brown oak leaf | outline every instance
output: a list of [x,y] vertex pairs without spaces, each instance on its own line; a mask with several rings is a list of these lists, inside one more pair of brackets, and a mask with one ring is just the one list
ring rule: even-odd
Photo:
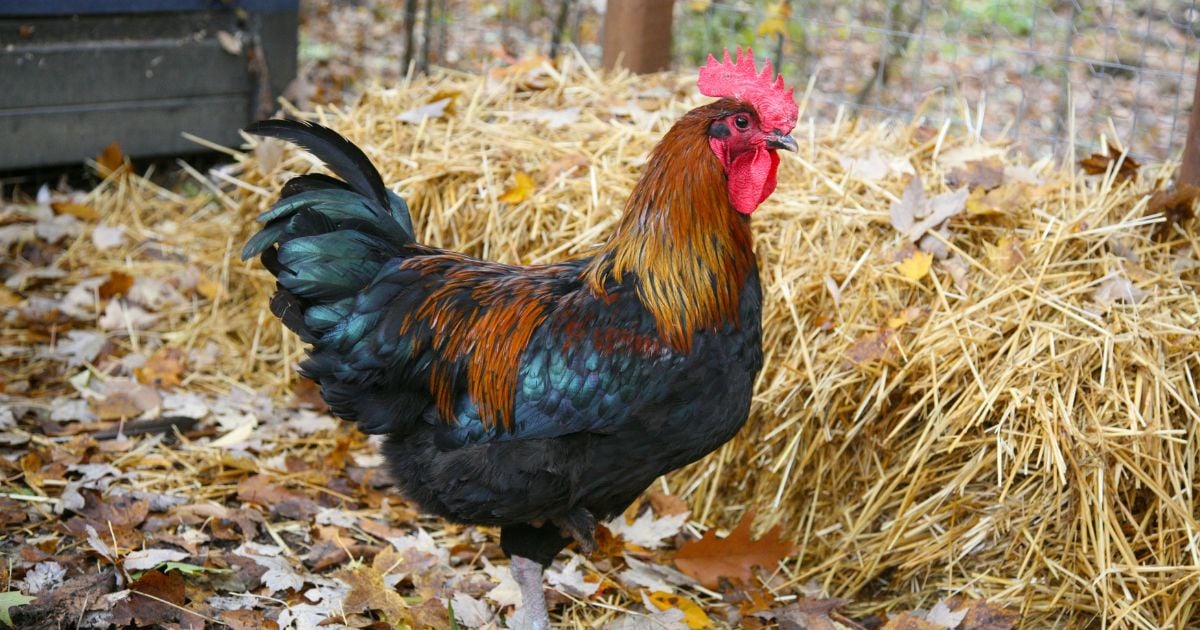
[[783,540],[780,534],[781,526],[777,526],[757,540],[751,538],[751,526],[754,516],[754,512],[747,512],[737,527],[726,538],[717,538],[715,529],[710,529],[701,540],[685,544],[676,555],[674,562],[681,571],[697,580],[707,588],[716,589],[721,577],[749,582],[753,577],[753,567],[760,567],[769,571],[774,569],[779,561],[796,552],[794,546]]
[[141,626],[164,626],[178,621],[182,621],[181,617],[196,617],[195,613],[188,611],[183,607],[185,602],[185,587],[182,573],[175,571],[167,573],[154,570],[148,571],[130,585],[131,592],[128,597],[117,603],[113,610],[113,621],[119,625],[128,625],[131,620]]
[[[1111,163],[1117,160],[1123,152],[1111,143],[1107,147],[1106,153],[1095,153],[1083,159],[1079,163],[1081,167],[1087,174],[1096,175],[1102,175],[1106,173]],[[1117,183],[1135,178],[1140,167],[1137,161],[1127,154],[1120,165],[1114,179]]]

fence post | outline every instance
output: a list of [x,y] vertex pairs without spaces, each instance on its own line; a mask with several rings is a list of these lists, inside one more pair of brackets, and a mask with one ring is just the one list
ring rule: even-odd
[[1197,69],[1197,80],[1193,96],[1192,108],[1189,119],[1187,136],[1180,170],[1177,177],[1176,186],[1180,188],[1187,186],[1200,186],[1200,67]]
[[604,26],[603,47],[603,66],[607,69],[612,69],[620,62],[621,66],[638,73],[654,72],[667,69],[670,61],[672,14],[673,0],[607,0]]

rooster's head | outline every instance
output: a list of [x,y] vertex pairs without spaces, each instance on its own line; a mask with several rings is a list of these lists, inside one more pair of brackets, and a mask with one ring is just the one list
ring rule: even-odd
[[761,75],[757,70],[752,51],[748,49],[744,52],[739,48],[734,61],[726,49],[722,63],[710,55],[707,64],[701,68],[698,86],[702,94],[723,99],[705,109],[711,113],[708,133],[709,145],[726,170],[731,202],[736,210],[746,215],[752,212],[775,190],[778,162],[777,149],[797,151],[797,142],[789,135],[797,121],[798,109],[794,97],[794,90],[786,87],[781,76],[775,77],[770,62],[766,61]]

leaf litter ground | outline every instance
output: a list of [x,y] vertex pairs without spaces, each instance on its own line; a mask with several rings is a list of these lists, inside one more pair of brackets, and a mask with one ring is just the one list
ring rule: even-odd
[[[796,129],[803,150],[784,158],[777,195],[755,215],[766,292],[766,363],[748,430],[716,455],[663,480],[625,517],[602,531],[598,555],[565,554],[547,574],[551,604],[565,627],[1011,627],[1022,614],[1027,623],[1088,623],[1102,617],[1132,628],[1196,622],[1194,538],[1197,431],[1197,245],[1189,222],[1191,197],[1159,190],[1170,169],[1129,168],[1115,150],[1085,162],[1096,174],[1015,161],[1001,145],[954,139],[951,131],[838,121]],[[50,190],[5,204],[0,214],[5,320],[0,356],[5,375],[0,430],[6,472],[0,510],[6,565],[2,606],[21,627],[122,624],[192,627],[425,627],[499,627],[519,613],[519,590],[506,572],[494,529],[459,526],[424,517],[390,490],[374,443],[326,415],[314,390],[294,373],[303,348],[267,311],[271,277],[255,263],[238,263],[236,253],[285,180],[315,167],[310,155],[266,142],[228,151],[232,164],[194,175],[191,189],[165,190],[108,151],[97,163],[104,182],[86,194]],[[365,93],[353,107],[289,113],[328,123],[361,145],[412,206],[422,241],[508,262],[543,262],[584,251],[609,232],[652,144],[673,120],[698,102],[690,77],[598,76],[572,58],[559,68],[533,58],[477,76],[449,72]]]

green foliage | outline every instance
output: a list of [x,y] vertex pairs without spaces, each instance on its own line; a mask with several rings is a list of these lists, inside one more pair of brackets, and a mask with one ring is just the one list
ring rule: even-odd
[[186,576],[195,576],[204,573],[230,573],[231,569],[223,569],[207,567],[181,562],[165,562],[156,567],[165,573],[176,569]]
[[13,623],[10,614],[10,609],[14,607],[23,606],[28,604],[37,598],[25,595],[19,591],[0,592],[0,621],[8,627],[12,627]]
[[[757,25],[754,12],[731,11],[705,5],[709,3],[688,3],[683,8],[684,13],[679,26],[674,35],[678,53],[689,62],[695,65],[702,64],[709,53],[718,53],[725,48],[733,49],[737,46],[752,46],[755,40]],[[761,11],[766,2],[754,2],[754,8]]]
[[1035,6],[1024,0],[953,0],[947,3],[946,10],[948,31],[956,31],[979,36],[993,35],[1027,36],[1033,31]]
[[330,60],[336,52],[332,46],[326,42],[316,41],[312,38],[302,33],[299,39],[298,52],[298,57],[301,62],[321,62]]
[[[676,58],[697,66],[703,64],[709,54],[719,55],[724,48],[732,50],[738,47],[753,47],[757,58],[775,60],[777,50],[782,46],[782,64],[775,69],[790,78],[807,71],[806,25],[803,15],[805,11],[813,9],[813,3],[800,0],[785,2],[778,0],[743,0],[732,4],[727,0],[720,7],[707,0],[692,0],[681,5],[673,35]],[[808,27],[820,31],[826,29],[825,25],[810,23]]]

